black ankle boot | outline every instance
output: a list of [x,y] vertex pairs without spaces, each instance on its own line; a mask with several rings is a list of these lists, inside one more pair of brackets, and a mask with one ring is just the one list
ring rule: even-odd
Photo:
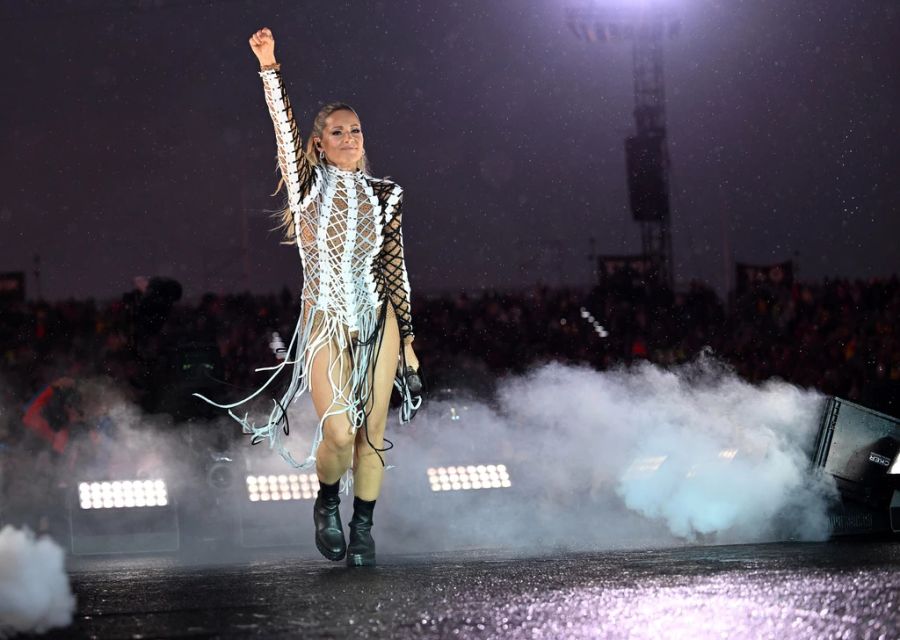
[[347,548],[347,566],[375,566],[375,544],[371,534],[371,529],[373,525],[373,512],[375,501],[362,501],[357,496],[354,500],[354,513],[349,525],[349,544]]
[[342,526],[339,509],[340,500],[337,492],[324,491],[320,488],[314,507],[315,537],[316,546],[323,556],[332,561],[337,561],[343,558],[347,549]]

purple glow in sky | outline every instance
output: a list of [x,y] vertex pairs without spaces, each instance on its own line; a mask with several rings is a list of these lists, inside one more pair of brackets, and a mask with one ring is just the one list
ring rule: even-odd
[[[275,140],[247,37],[256,28],[269,26],[303,135],[320,104],[342,98],[360,111],[374,174],[392,176],[407,192],[404,220],[408,265],[414,291],[589,283],[589,237],[600,254],[638,253],[641,236],[628,211],[623,141],[634,129],[630,46],[577,41],[564,22],[567,2],[548,0],[473,2],[237,2],[84,0],[77,2],[7,4],[4,13],[2,130],[1,271],[27,270],[29,294],[34,296],[33,255],[40,254],[45,297],[118,296],[136,274],[165,275],[181,280],[189,297],[208,290],[300,291],[301,264],[296,248],[280,245],[269,214],[278,209]],[[728,254],[738,261],[764,263],[797,258],[801,279],[887,275],[898,270],[898,97],[896,49],[900,9],[894,0],[839,2],[683,0],[681,34],[665,44],[669,147],[672,164],[673,246],[676,281],[698,278],[723,287]]]

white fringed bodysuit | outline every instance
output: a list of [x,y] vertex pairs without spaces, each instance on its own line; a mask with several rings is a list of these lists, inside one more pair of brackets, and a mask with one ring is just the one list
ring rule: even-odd
[[[372,391],[371,373],[380,345],[389,304],[398,321],[403,372],[406,366],[403,344],[412,341],[410,289],[404,257],[401,221],[403,190],[398,184],[357,171],[345,171],[328,164],[313,165],[306,159],[279,68],[260,71],[265,91],[265,97],[275,129],[280,170],[285,183],[303,269],[302,310],[282,363],[257,370],[273,371],[266,383],[251,395],[235,403],[224,405],[194,394],[218,407],[227,409],[255,444],[266,440],[292,465],[300,470],[314,466],[316,452],[322,440],[324,421],[328,416],[347,412],[353,433],[366,424],[365,408]],[[316,354],[323,349],[329,350],[329,378],[335,403],[319,421],[308,458],[298,463],[282,443],[287,431],[287,407],[311,386],[311,365]],[[291,371],[290,384],[280,399],[272,398],[274,404],[267,422],[258,426],[230,410],[261,394],[286,368]],[[408,423],[422,398],[412,398],[403,375],[396,377],[394,385],[401,394],[400,424]],[[350,354],[351,372],[341,371],[345,361],[332,351],[334,345]],[[352,479],[352,468],[341,480],[342,489],[348,493]],[[349,384],[341,388],[338,381],[349,378]]]

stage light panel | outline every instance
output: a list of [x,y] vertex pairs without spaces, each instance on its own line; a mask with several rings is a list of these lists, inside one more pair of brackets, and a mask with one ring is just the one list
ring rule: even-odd
[[319,488],[319,484],[316,474],[307,474],[253,475],[246,476],[246,482],[248,499],[252,502],[262,502],[315,499]]
[[500,464],[474,465],[427,468],[427,474],[432,492],[483,489],[508,488],[512,485],[505,465]]
[[94,482],[79,482],[79,504],[82,509],[99,509],[161,507],[168,505],[168,497],[166,483],[161,479],[150,479],[146,480],[125,480]]

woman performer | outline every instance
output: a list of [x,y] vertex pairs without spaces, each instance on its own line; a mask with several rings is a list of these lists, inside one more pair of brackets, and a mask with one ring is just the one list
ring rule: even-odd
[[[383,444],[391,390],[396,387],[402,396],[400,423],[409,422],[421,404],[418,360],[414,352],[409,286],[404,257],[401,223],[403,189],[394,182],[369,176],[359,115],[346,103],[329,103],[316,114],[304,152],[274,52],[274,37],[267,27],[251,35],[249,45],[259,61],[266,101],[275,127],[281,182],[287,186],[288,204],[281,216],[288,241],[299,246],[303,269],[302,310],[284,361],[276,367],[264,386],[242,401],[227,405],[212,404],[228,410],[255,444],[266,438],[298,470],[315,465],[320,487],[314,507],[315,543],[320,552],[331,561],[346,557],[348,566],[375,565],[375,545],[370,532],[384,471]],[[288,434],[286,407],[308,387],[319,421],[309,458],[298,464],[282,444],[282,430]],[[280,401],[273,398],[274,406],[266,424],[259,427],[229,411],[261,393],[287,365],[293,365],[290,385]],[[354,486],[354,513],[349,525],[349,546],[345,540],[339,512],[339,488],[348,493]]]

